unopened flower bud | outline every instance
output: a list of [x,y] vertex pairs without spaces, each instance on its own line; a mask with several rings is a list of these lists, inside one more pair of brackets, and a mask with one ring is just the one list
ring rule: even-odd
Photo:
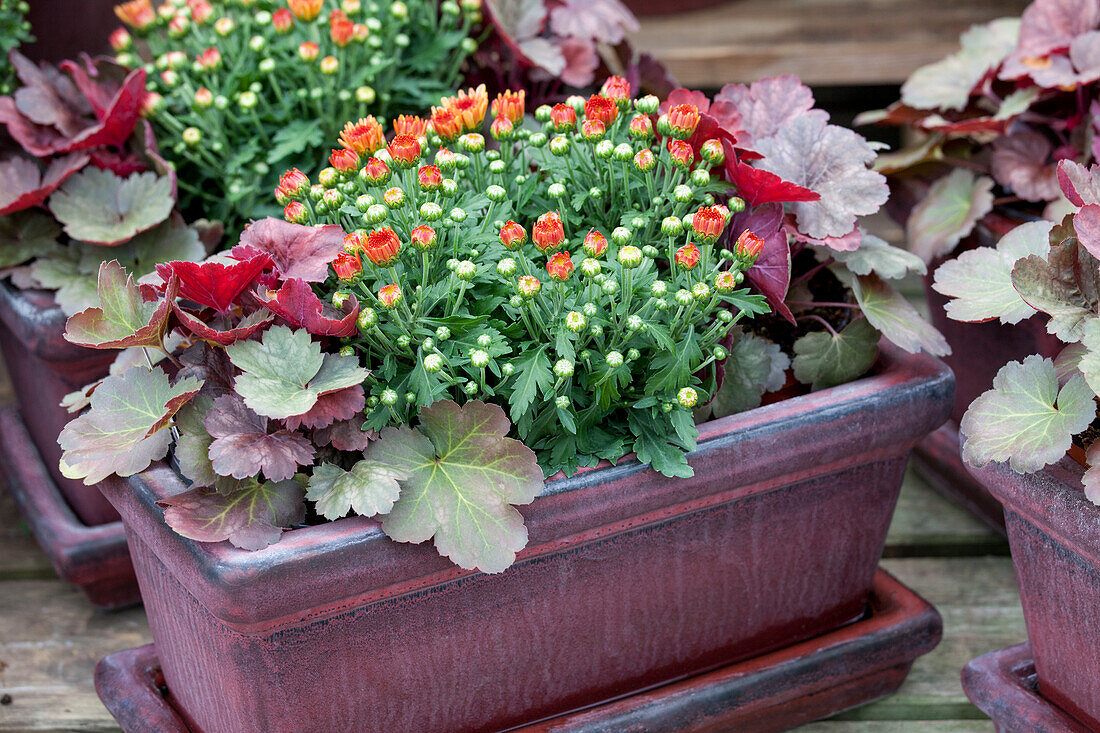
[[443,359],[438,353],[432,353],[423,358],[423,364],[425,371],[431,373],[436,373],[442,370],[444,364]]
[[184,143],[190,146],[196,146],[202,141],[202,132],[196,127],[187,127],[180,136]]
[[694,269],[699,263],[701,254],[699,248],[693,243],[689,243],[676,250],[674,257],[674,261],[681,269],[688,270]]
[[572,332],[577,333],[581,331],[585,328],[587,322],[585,316],[581,313],[577,311],[571,311],[566,315],[565,322],[566,328]]
[[659,298],[664,296],[667,292],[667,285],[664,281],[656,280],[650,285],[650,293],[652,297]]
[[502,375],[505,377],[509,377],[515,373],[515,366],[511,363],[507,363],[503,365],[502,364],[501,369]]
[[590,302],[586,302],[582,307],[583,314],[590,318],[596,316],[599,310],[595,303]]
[[556,376],[560,379],[566,379],[574,375],[574,366],[573,362],[564,359],[560,359],[555,363],[554,370]]
[[555,398],[555,406],[560,409],[566,409],[570,407],[571,403],[570,397],[567,395],[560,395]]
[[485,191],[487,198],[492,202],[499,202],[504,200],[507,195],[507,191],[501,186],[493,184],[487,187]]
[[647,95],[634,101],[634,106],[637,111],[643,114],[650,115],[656,113],[660,105],[660,101],[655,95]]
[[606,279],[600,285],[601,289],[605,294],[614,296],[619,290],[619,285],[617,281],[613,279]]
[[360,311],[356,321],[358,329],[362,332],[366,332],[376,325],[378,321],[376,313],[372,308],[365,308]]
[[712,354],[715,359],[719,361],[726,359],[728,356],[728,351],[724,347],[720,345],[716,345],[712,350]]
[[463,389],[466,394],[472,396],[477,394],[479,388],[476,382],[469,382],[465,384]]
[[449,214],[449,218],[456,223],[460,223],[466,220],[467,216],[467,212],[464,209],[456,207],[451,210]]
[[719,310],[716,317],[719,321],[724,323],[728,323],[732,322],[734,317],[732,313],[728,310],[722,309],[724,310]]
[[491,359],[489,353],[482,349],[472,349],[469,354],[471,365],[476,368],[483,368],[489,365]]
[[637,361],[640,357],[640,351],[636,348],[630,348],[627,353],[626,357],[628,361]]
[[656,158],[650,149],[646,148],[637,153],[634,157],[634,163],[636,168],[643,172],[647,172],[653,169],[656,163]]
[[611,351],[606,354],[605,359],[608,366],[613,369],[616,369],[622,366],[624,362],[624,356],[618,351]]
[[450,339],[451,335],[450,329],[445,326],[440,326],[435,330],[435,335],[438,340],[442,342]]
[[527,299],[533,298],[538,294],[541,289],[541,283],[536,277],[530,276],[521,276],[517,283],[517,289],[520,295]]
[[390,284],[381,288],[378,294],[378,298],[384,308],[391,309],[400,304],[403,298],[401,290],[399,286],[395,284]]
[[728,208],[733,213],[740,213],[744,211],[746,207],[746,203],[741,197],[731,197],[728,202]]
[[621,226],[614,229],[611,237],[613,242],[620,247],[629,243],[633,239],[633,234],[631,230]]
[[456,266],[454,271],[457,278],[466,281],[472,280],[476,273],[476,267],[475,263],[469,260],[461,260]]
[[692,295],[696,300],[701,301],[708,299],[711,294],[711,289],[706,283],[700,282],[692,286]]
[[548,187],[547,192],[550,197],[556,199],[560,199],[566,195],[566,189],[564,185],[560,183],[553,183]]
[[596,157],[600,159],[610,159],[614,153],[614,144],[609,140],[601,140],[596,144],[595,151]]
[[600,264],[597,260],[590,258],[585,258],[580,265],[580,269],[583,275],[590,278],[594,277],[600,274],[601,270]]
[[698,393],[693,387],[683,387],[677,394],[677,400],[681,407],[686,409],[690,409],[694,407],[698,400]]
[[504,258],[497,263],[497,272],[504,277],[510,277],[515,274],[517,268],[516,261],[511,258]]
[[702,168],[697,168],[690,174],[689,179],[693,186],[706,186],[710,181],[710,175],[708,171]]
[[625,143],[622,143],[615,147],[613,156],[616,161],[623,162],[628,162],[632,160],[633,156],[633,150],[629,144]]
[[690,186],[682,184],[675,187],[673,191],[673,198],[679,203],[690,203],[694,195],[694,191]]
[[725,154],[720,141],[716,139],[711,139],[704,142],[700,149],[700,154],[703,159],[712,165],[721,165],[725,160]]
[[393,389],[386,389],[381,393],[380,400],[381,404],[388,406],[392,406],[396,404],[398,399],[398,394]]
[[467,133],[460,137],[458,141],[459,148],[465,152],[474,154],[481,153],[485,147],[485,141],[483,135],[476,133]]
[[685,289],[679,289],[675,295],[675,299],[678,305],[683,306],[687,306],[692,304],[694,300],[691,292]]
[[627,317],[626,326],[629,331],[637,331],[643,328],[644,323],[640,316],[633,314]]
[[374,204],[368,208],[363,218],[367,224],[372,225],[380,223],[388,218],[388,210],[386,206],[382,204]]
[[557,156],[563,156],[568,154],[571,144],[570,139],[560,135],[552,138],[549,145],[551,153]]
[[589,327],[589,331],[592,337],[596,339],[599,339],[603,337],[604,331],[603,327],[597,323],[590,323]]

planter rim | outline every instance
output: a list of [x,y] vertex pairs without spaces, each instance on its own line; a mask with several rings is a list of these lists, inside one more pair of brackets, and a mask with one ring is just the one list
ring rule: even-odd
[[[789,399],[700,425],[700,443],[688,459],[712,470],[720,451],[740,446],[745,454],[731,486],[712,487],[704,469],[691,479],[664,480],[634,459],[551,481],[533,504],[521,507],[529,532],[529,543],[515,562],[538,562],[541,556],[658,520],[665,516],[763,493],[794,480],[810,479],[857,463],[902,456],[922,437],[945,421],[953,401],[953,376],[940,360],[925,354],[910,355],[884,343],[878,371],[848,384]],[[297,598],[284,590],[287,581],[310,586],[310,596],[341,606],[353,598],[357,604],[412,593],[478,573],[458,568],[426,542],[415,546],[394,542],[383,534],[377,521],[359,516],[285,532],[280,541],[260,551],[239,550],[228,543],[200,543],[178,535],[166,525],[158,500],[185,489],[179,476],[162,461],[130,479],[109,478],[100,485],[132,530],[138,532],[191,594],[221,621],[241,627],[269,624],[297,612]],[[854,414],[869,428],[858,440],[838,440],[836,453],[825,465],[813,449],[800,449],[799,436],[811,437]],[[318,576],[317,567],[358,566],[365,575],[360,584],[337,584]],[[780,461],[750,445],[777,433],[790,436],[791,448]],[[913,415],[911,405],[923,399],[935,407]],[[583,502],[587,508],[581,523],[571,502]]]
[[[59,336],[65,331],[67,317],[57,303],[52,291],[37,289],[24,290],[17,288],[5,279],[0,279],[0,317],[11,331],[13,335],[39,358],[48,362],[104,362],[108,365],[114,357],[112,352],[86,348],[69,343]],[[56,333],[59,337],[55,339],[32,338],[35,333],[40,334]]]
[[1033,474],[1016,473],[1004,463],[993,463],[980,468],[966,467],[1009,511],[1021,516],[1074,552],[1100,566],[1100,506],[1094,505],[1085,497],[1081,479],[1085,468],[1067,456],[1057,463]]

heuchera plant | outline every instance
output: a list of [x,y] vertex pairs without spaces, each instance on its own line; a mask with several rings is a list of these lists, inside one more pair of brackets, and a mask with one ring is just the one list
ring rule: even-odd
[[[165,501],[167,522],[189,538],[263,547],[304,517],[304,498],[327,520],[353,513],[381,518],[383,531],[398,541],[434,541],[439,551],[463,567],[499,572],[527,542],[517,505],[531,502],[548,476],[631,454],[668,476],[692,476],[687,456],[698,437],[695,421],[750,408],[793,378],[817,389],[860,375],[875,362],[879,318],[904,347],[918,349],[922,338],[883,280],[905,272],[914,258],[861,235],[856,216],[881,204],[885,182],[865,167],[873,153],[859,137],[830,126],[795,79],[725,89],[727,100],[713,102],[682,89],[662,110],[657,97],[632,98],[627,80],[612,76],[598,95],[535,110],[536,126],[526,119],[524,92],[504,92],[491,103],[482,88],[444,98],[429,119],[401,118],[389,140],[373,117],[349,123],[315,184],[296,169],[285,173],[274,192],[287,220],[263,219],[246,229],[237,248],[199,264],[167,263],[147,285],[134,284],[113,262],[100,271],[101,305],[71,318],[66,338],[92,348],[125,348],[113,375],[68,400],[74,411],[91,406],[60,435],[65,474],[93,483],[111,474],[132,475],[167,453],[175,429],[175,459],[192,490]],[[785,313],[751,333],[771,297]],[[792,254],[809,273],[787,293]],[[813,301],[813,287],[830,282],[836,301]],[[136,347],[161,355],[157,365],[143,365]],[[782,344],[768,336],[785,323]]]
[[918,141],[902,150],[879,158],[878,169],[898,176],[900,186],[918,180],[930,185],[907,220],[909,245],[926,263],[949,254],[997,204],[1006,204],[1056,222],[1073,209],[1059,189],[1056,173],[1059,160],[1074,160],[1087,165],[1097,160],[1096,136],[1100,106],[1096,92],[1100,70],[1100,0],[1035,0],[1019,18],[1004,18],[973,27],[962,35],[959,52],[915,72],[902,87],[902,100],[885,111],[863,115],[858,121],[908,126],[922,133]]
[[9,53],[24,44],[33,42],[34,38],[31,33],[31,27],[25,16],[29,11],[29,6],[26,0],[0,0],[0,95],[12,94],[16,80],[14,68],[9,59]]
[[1060,161],[1057,174],[1061,191],[1076,209],[1059,223],[1036,221],[1021,225],[1003,237],[995,247],[976,248],[941,266],[935,273],[935,288],[950,298],[946,313],[955,320],[977,322],[998,319],[1007,325],[1045,313],[1048,332],[1067,344],[1054,360],[1035,355],[1003,366],[994,380],[992,389],[979,396],[969,407],[959,427],[965,438],[963,457],[974,466],[1005,461],[1015,472],[1032,473],[1059,460],[1075,445],[1086,451],[1085,493],[1092,502],[1100,505],[1100,442],[1096,441],[1097,396],[1100,390],[1100,167]]
[[427,107],[456,84],[464,61],[476,45],[469,29],[479,19],[478,4],[416,0],[394,2],[315,0],[166,0],[155,11],[150,0],[132,0],[115,9],[130,31],[121,28],[110,37],[120,64],[142,66],[150,75],[147,109],[167,157],[179,167],[182,208],[221,220],[235,232],[251,217],[271,213],[270,192],[279,173],[290,165],[309,171],[345,121],[369,111],[386,118]]
[[212,244],[221,236],[215,226],[187,227],[174,211],[176,179],[158,156],[151,131],[140,117],[145,72],[125,70],[109,62],[65,61],[60,68],[37,66],[14,50],[10,57],[23,85],[13,95],[0,97],[0,119],[13,143],[0,159],[0,266],[18,287],[56,290],[57,301],[68,315],[94,304],[96,276],[101,262],[114,258],[141,275],[152,270],[156,262],[202,258],[206,252],[199,236]]

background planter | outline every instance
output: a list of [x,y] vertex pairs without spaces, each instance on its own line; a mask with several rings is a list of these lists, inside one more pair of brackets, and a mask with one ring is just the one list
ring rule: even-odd
[[971,471],[1004,506],[1006,524],[1041,695],[1094,730],[1100,730],[1100,651],[1100,530],[1100,509],[1085,498],[1079,481],[1084,469],[1069,459],[1033,475],[1017,474],[1004,465],[994,464]]
[[30,59],[56,62],[66,59],[76,59],[80,53],[95,55],[108,50],[107,35],[121,24],[112,10],[121,0],[29,0],[30,10],[27,16],[37,41],[21,49]]
[[71,344],[63,339],[66,318],[50,292],[16,289],[6,282],[0,282],[0,348],[27,428],[54,481],[69,505],[83,524],[96,525],[118,520],[118,515],[97,489],[62,476],[58,467],[61,454],[56,438],[72,416],[58,404],[65,395],[105,375],[117,352],[106,350],[91,350]]
[[671,481],[632,461],[552,482],[525,512],[530,544],[509,571],[493,576],[457,569],[428,546],[393,544],[370,519],[353,518],[288,532],[278,544],[255,553],[185,540],[167,527],[156,499],[183,489],[179,476],[163,464],[127,481],[109,480],[101,488],[122,514],[160,661],[174,699],[192,728],[221,731],[340,730],[362,719],[385,731],[465,731],[503,729],[562,713],[788,646],[851,622],[863,613],[911,445],[945,420],[953,396],[951,375],[940,361],[888,351],[876,376],[702,425],[699,449],[690,456],[696,477]]
[[[1061,341],[1046,332],[1046,317],[1036,316],[1014,325],[1004,325],[996,321],[981,323],[965,323],[949,319],[943,309],[948,299],[932,289],[933,274],[943,259],[931,264],[924,281],[932,322],[945,337],[953,352],[943,359],[956,375],[955,403],[949,421],[916,447],[914,454],[914,465],[924,478],[939,491],[970,511],[1000,533],[1004,533],[1004,518],[1000,503],[970,475],[960,457],[958,427],[967,408],[979,395],[991,388],[994,376],[1003,365],[1036,353],[1053,358],[1062,348]],[[957,253],[981,246],[994,246],[1004,234],[1027,219],[1020,215],[995,211],[981,220],[974,233],[959,246]]]

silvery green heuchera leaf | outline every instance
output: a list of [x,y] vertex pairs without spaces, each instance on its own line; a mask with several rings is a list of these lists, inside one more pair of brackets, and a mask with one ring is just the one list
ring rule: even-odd
[[729,352],[721,387],[710,404],[705,416],[722,417],[758,407],[764,393],[781,389],[785,381],[785,373],[791,361],[778,345],[764,338],[748,333],[738,336]]
[[1097,315],[1100,310],[1100,262],[1079,244],[1076,238],[1071,236],[1062,239],[1067,229],[1072,234],[1072,228],[1063,224],[1052,229],[1053,243],[1046,258],[1032,255],[1015,262],[1012,273],[1012,283],[1024,301],[1032,307],[1051,316],[1046,326],[1049,333],[1068,343],[1080,340],[1084,323]]
[[822,331],[816,331],[800,337],[793,345],[795,356],[792,362],[795,378],[804,384],[809,384],[813,391],[845,383],[862,375],[873,365],[878,355],[877,345],[880,334],[866,319],[861,318],[853,321],[835,335]]
[[383,522],[383,530],[395,541],[418,543],[433,538],[438,552],[462,567],[490,573],[501,572],[514,562],[516,553],[526,545],[527,533],[522,517],[513,505],[531,503],[543,485],[543,474],[533,451],[518,441],[506,437],[511,427],[501,407],[474,400],[462,406],[443,400],[421,410],[419,430],[406,426],[385,428],[364,457],[407,473],[399,498]]
[[224,395],[215,399],[211,410],[206,413],[203,423],[207,432],[213,439],[207,451],[216,474],[243,479],[262,473],[270,481],[280,481],[291,478],[299,465],[312,465],[315,451],[312,445],[303,435],[284,429],[269,430],[267,419],[250,410],[237,395]]
[[179,465],[180,473],[191,482],[192,488],[214,486],[220,477],[214,470],[209,455],[209,448],[213,440],[203,424],[203,418],[213,406],[213,400],[205,395],[199,395],[177,413],[175,423],[180,435],[174,447],[174,455]]
[[356,357],[321,353],[320,344],[314,342],[306,331],[277,326],[266,331],[261,341],[238,341],[225,349],[232,363],[244,372],[236,380],[236,390],[250,409],[265,417],[283,419],[307,413],[322,395],[359,384],[370,374],[360,366]]
[[62,448],[61,471],[67,478],[83,479],[85,484],[92,485],[112,474],[128,476],[146,469],[152,461],[163,457],[167,451],[170,435],[163,428],[167,426],[171,418],[201,388],[201,382],[193,379],[181,379],[173,386],[160,366],[150,369],[129,369],[119,375],[106,378],[92,394],[90,410],[72,421],[62,430],[58,441]]
[[812,238],[843,237],[855,229],[857,216],[874,214],[888,198],[886,178],[866,167],[875,159],[875,152],[865,140],[853,131],[827,123],[823,116],[803,115],[788,121],[773,137],[756,143],[756,150],[766,157],[757,165],[787,181],[819,193],[821,199],[810,202],[796,202],[791,205],[800,232]]
[[107,170],[89,167],[69,178],[49,200],[49,208],[70,237],[83,242],[105,245],[119,244],[163,222],[169,215],[174,204],[170,179],[151,173],[134,174],[124,179]]
[[248,550],[260,550],[278,541],[284,528],[301,522],[304,517],[303,486],[296,478],[275,482],[251,481],[231,491],[220,492],[205,488],[199,488],[159,501],[160,505],[166,507],[165,516],[166,523],[182,536],[202,542],[215,542],[227,540],[236,547]]
[[1074,375],[1059,389],[1054,362],[1033,354],[1022,362],[1008,362],[995,376],[992,389],[979,396],[969,407],[960,424],[960,431],[965,437],[962,457],[972,466],[982,466],[992,462],[1007,462],[1013,470],[1024,473],[1036,471],[1060,459],[1071,446],[1073,436],[1085,430],[1096,416],[1095,396],[1082,376]]
[[71,343],[91,348],[106,349],[143,346],[161,348],[173,299],[178,291],[178,279],[169,283],[164,297],[155,302],[145,302],[139,288],[117,261],[102,262],[100,267],[97,288],[100,306],[90,308],[69,318],[63,336]]
[[407,471],[370,459],[359,460],[349,471],[326,462],[315,469],[307,487],[307,498],[315,502],[317,511],[327,519],[334,520],[345,516],[351,511],[358,515],[368,517],[389,513],[402,491],[399,482],[410,477]]
[[952,353],[946,339],[931,324],[926,321],[909,301],[882,279],[874,275],[853,278],[852,290],[865,318],[889,340],[904,350],[913,353],[924,350],[938,357]]
[[[1083,376],[1094,393],[1100,395],[1100,319],[1094,318],[1085,322],[1082,331],[1081,345],[1084,350],[1077,359],[1076,368]],[[1061,366],[1060,372],[1065,369],[1066,359],[1060,358]],[[1056,361],[1056,369],[1060,363]]]
[[924,199],[913,209],[907,223],[907,234],[910,250],[916,254],[926,263],[951,252],[961,239],[970,233],[979,219],[992,210],[994,181],[985,175],[980,177],[963,168],[955,168],[950,174],[938,180],[932,185]]
[[991,168],[995,180],[1018,197],[1028,201],[1047,201],[1058,197],[1060,192],[1056,168],[1050,159],[1053,147],[1047,137],[1031,129],[1024,128],[995,140],[992,147]]
[[857,275],[868,275],[873,274],[886,279],[901,279],[911,272],[922,275],[926,273],[926,265],[919,257],[903,249],[893,246],[877,236],[861,231],[861,243],[857,249],[848,251],[825,250],[832,258],[841,263],[851,272]]
[[62,231],[53,219],[38,211],[31,210],[7,216],[0,216],[0,269],[20,264],[37,257],[47,255],[59,248],[57,240]]
[[968,105],[971,93],[984,76],[998,66],[1015,48],[1020,30],[1020,19],[1002,18],[986,24],[973,26],[960,37],[961,47],[958,52],[915,71],[901,88],[902,103],[918,109],[945,109],[962,110]]
[[1035,221],[1020,225],[1001,238],[996,248],[982,247],[964,252],[940,266],[934,274],[933,289],[951,299],[945,305],[945,313],[955,321],[980,322],[999,318],[1003,324],[1015,324],[1035,314],[1036,310],[1026,303],[1012,284],[1012,269],[1017,261],[1032,255],[1042,257],[1049,249],[1049,235],[1054,223],[1046,221]]

